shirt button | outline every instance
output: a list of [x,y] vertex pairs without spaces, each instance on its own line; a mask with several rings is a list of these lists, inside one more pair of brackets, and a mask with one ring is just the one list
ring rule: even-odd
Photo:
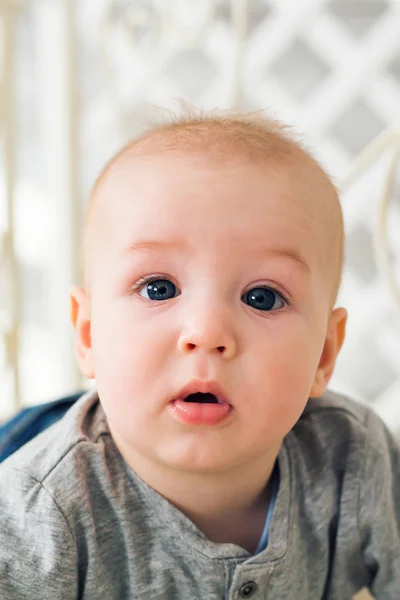
[[242,585],[239,591],[239,597],[244,598],[250,598],[257,591],[258,587],[256,583],[251,581],[249,581]]

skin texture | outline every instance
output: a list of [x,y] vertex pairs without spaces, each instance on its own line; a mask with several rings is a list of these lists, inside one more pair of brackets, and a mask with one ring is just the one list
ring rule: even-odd
[[[299,419],[309,397],[324,393],[345,335],[346,310],[332,307],[337,268],[328,239],[332,190],[302,163],[270,167],[236,157],[224,162],[204,153],[171,152],[127,157],[115,164],[96,191],[96,205],[92,213],[88,276],[85,289],[75,287],[71,294],[71,315],[76,334],[76,350],[83,374],[94,378],[117,446],[128,463],[142,479],[182,510],[214,541],[231,541],[253,551],[261,533],[268,502],[268,481],[283,438]],[[207,427],[185,425],[173,417],[168,405],[183,387],[193,380],[217,382],[233,407],[228,418],[217,426]],[[147,299],[139,280],[152,274],[173,282],[181,295],[159,302]],[[276,291],[274,310],[261,312],[241,300],[247,290],[263,285]],[[321,193],[326,194],[326,209],[321,209]]]

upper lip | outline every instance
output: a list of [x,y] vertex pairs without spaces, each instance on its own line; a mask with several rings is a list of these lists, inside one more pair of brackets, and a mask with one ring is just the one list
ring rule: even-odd
[[217,398],[218,402],[230,404],[227,394],[224,391],[217,383],[208,381],[200,381],[196,380],[191,382],[181,389],[178,393],[174,399],[180,398],[184,399],[191,394],[200,393],[206,393],[213,394]]

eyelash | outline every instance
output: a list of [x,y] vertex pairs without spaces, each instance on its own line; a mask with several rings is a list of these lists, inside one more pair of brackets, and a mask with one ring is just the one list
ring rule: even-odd
[[[161,273],[147,276],[141,278],[132,286],[131,291],[132,293],[136,293],[142,289],[145,285],[157,280],[161,279],[165,279],[171,281],[176,285],[171,279],[171,277]],[[272,291],[278,295],[283,301],[287,307],[292,307],[292,304],[282,292],[271,285],[260,284],[252,287],[259,287],[268,289]],[[270,311],[271,313],[277,311]],[[253,288],[249,288],[248,291]]]
[[141,290],[145,285],[161,279],[164,279],[170,281],[176,285],[171,279],[171,277],[161,273],[159,274],[155,274],[147,276],[141,278],[132,286],[131,291],[136,293],[137,292]]

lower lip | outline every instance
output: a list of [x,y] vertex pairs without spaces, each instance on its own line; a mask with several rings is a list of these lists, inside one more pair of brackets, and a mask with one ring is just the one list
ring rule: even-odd
[[170,409],[175,417],[182,422],[192,425],[198,425],[209,426],[216,425],[225,420],[231,411],[231,407],[227,402],[213,403],[196,403],[186,402],[181,399],[176,399],[169,404]]

